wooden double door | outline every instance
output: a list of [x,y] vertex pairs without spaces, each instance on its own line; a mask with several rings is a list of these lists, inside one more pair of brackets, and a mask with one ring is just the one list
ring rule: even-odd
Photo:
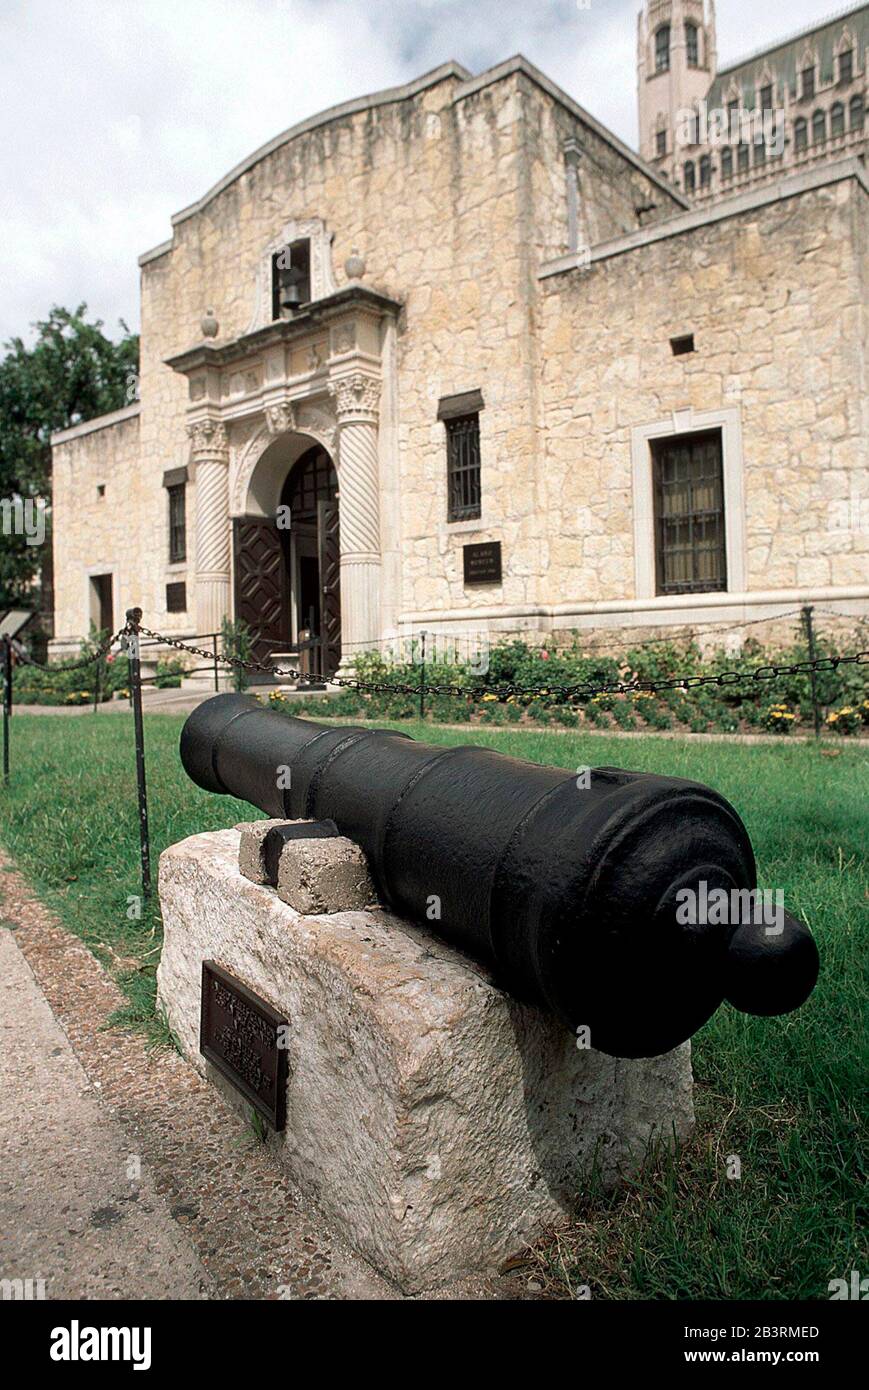
[[[336,473],[328,453],[317,445],[302,456],[290,470],[282,491],[279,516],[290,521],[285,527],[270,518],[239,518],[234,524],[235,616],[245,622],[253,634],[253,656],[258,661],[271,662],[272,653],[294,649],[300,632],[311,631],[317,643],[311,650],[311,669],[328,678],[338,669],[341,653],[340,562],[339,504]],[[268,680],[268,675],[252,676],[255,683]]]

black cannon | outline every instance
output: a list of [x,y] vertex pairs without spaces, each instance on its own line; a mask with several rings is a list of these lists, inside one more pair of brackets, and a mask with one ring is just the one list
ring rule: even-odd
[[691,1037],[725,999],[743,1012],[765,1016],[789,1012],[805,1002],[818,976],[818,955],[812,935],[783,909],[775,918],[759,912],[754,855],[745,827],[731,805],[711,788],[686,780],[603,767],[579,776],[472,746],[432,747],[393,731],[323,725],[266,711],[254,697],[222,693],[205,702],[187,719],[181,737],[181,758],[187,772],[200,787],[245,799],[272,817],[328,819],[364,849],[382,902],[486,964],[513,997],[548,1008],[572,1031],[587,1026],[591,1046],[621,1058],[659,1055]]

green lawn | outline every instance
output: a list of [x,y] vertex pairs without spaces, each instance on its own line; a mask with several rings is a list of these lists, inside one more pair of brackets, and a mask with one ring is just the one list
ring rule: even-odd
[[[593,1298],[826,1298],[828,1281],[869,1267],[867,1249],[859,1243],[859,1208],[862,1195],[859,1096],[866,1063],[860,950],[869,890],[862,854],[866,836],[867,754],[855,745],[734,745],[481,729],[462,731],[403,723],[405,731],[436,743],[476,742],[544,763],[573,768],[588,764],[619,764],[707,781],[731,800],[746,822],[755,846],[762,886],[784,888],[787,904],[810,923],[822,952],[822,977],[810,1002],[786,1019],[751,1019],[724,1006],[694,1040],[698,1122],[695,1138],[679,1155],[651,1160],[637,1182],[613,1195],[590,1193],[574,1229],[540,1248],[533,1258],[554,1285],[590,1285]],[[127,711],[74,718],[20,714],[13,719],[12,786],[0,792],[0,839],[45,899],[117,975],[129,1001],[122,1020],[161,1032],[153,1014],[154,974],[159,953],[159,918],[153,905],[138,922],[127,917],[129,897],[138,893],[138,837],[131,719]],[[145,720],[153,855],[191,832],[227,826],[252,814],[247,804],[203,793],[185,778],[176,751],[182,717],[153,715]],[[728,1155],[741,1159],[741,1180],[726,1177]]]

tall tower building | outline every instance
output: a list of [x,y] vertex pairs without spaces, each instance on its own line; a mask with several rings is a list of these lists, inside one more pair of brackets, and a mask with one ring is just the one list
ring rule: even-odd
[[667,177],[672,177],[678,160],[677,140],[680,113],[692,108],[705,97],[716,75],[715,0],[646,0],[639,16],[637,57],[638,79],[639,145],[642,156]]

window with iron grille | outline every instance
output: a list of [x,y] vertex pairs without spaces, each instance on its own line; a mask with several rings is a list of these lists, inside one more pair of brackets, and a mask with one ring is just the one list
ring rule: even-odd
[[727,582],[726,564],[721,432],[717,430],[651,441],[654,476],[655,533],[657,593],[672,594],[724,590]]
[[480,453],[479,415],[473,414],[446,419],[448,478],[448,521],[453,522],[481,517]]
[[167,487],[169,514],[169,563],[178,563],[186,560],[186,489],[184,484]]

